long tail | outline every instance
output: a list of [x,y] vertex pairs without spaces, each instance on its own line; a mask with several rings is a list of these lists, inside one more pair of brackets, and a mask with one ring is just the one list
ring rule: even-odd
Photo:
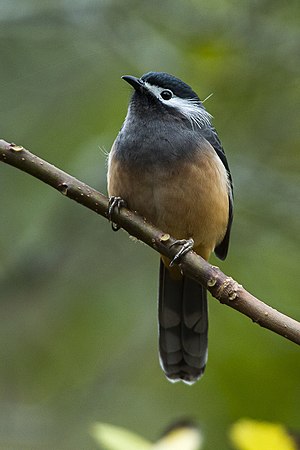
[[160,265],[159,290],[159,348],[161,365],[168,379],[173,382],[181,380],[188,384],[192,384],[200,378],[204,371],[207,359],[208,335],[208,320],[207,297],[206,289],[191,279],[181,276],[174,280],[174,278],[161,260]]

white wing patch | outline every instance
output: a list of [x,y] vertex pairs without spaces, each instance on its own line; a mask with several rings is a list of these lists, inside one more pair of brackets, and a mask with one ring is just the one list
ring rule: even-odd
[[183,115],[188,119],[193,127],[199,128],[203,128],[211,124],[212,115],[205,110],[197,99],[191,98],[183,98],[177,97],[174,93],[171,99],[166,100],[161,97],[161,93],[167,89],[145,82],[145,87],[158,99],[167,106],[175,108]]

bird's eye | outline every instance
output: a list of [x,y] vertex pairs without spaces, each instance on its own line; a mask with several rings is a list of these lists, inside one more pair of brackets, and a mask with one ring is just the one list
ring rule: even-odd
[[170,100],[172,98],[173,94],[171,90],[163,90],[160,94],[161,97],[165,100]]

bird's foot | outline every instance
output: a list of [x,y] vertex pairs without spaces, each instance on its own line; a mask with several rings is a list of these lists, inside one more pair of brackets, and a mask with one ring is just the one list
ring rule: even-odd
[[176,245],[181,246],[181,247],[174,257],[171,261],[170,263],[170,267],[171,267],[176,263],[178,263],[183,256],[187,253],[193,249],[194,244],[194,240],[191,238],[186,240],[184,239],[180,240],[176,240],[170,247],[172,247]]
[[107,215],[112,227],[113,231],[117,231],[121,228],[120,227],[119,225],[113,222],[112,217],[114,213],[115,209],[119,214],[121,206],[122,207],[126,207],[127,205],[125,201],[121,197],[115,196],[111,196],[109,199],[108,210]]

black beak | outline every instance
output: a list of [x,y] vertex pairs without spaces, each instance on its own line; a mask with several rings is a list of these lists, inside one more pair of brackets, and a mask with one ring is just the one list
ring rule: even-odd
[[133,76],[127,75],[123,76],[121,78],[131,85],[136,91],[141,91],[142,88],[144,84],[142,80]]

